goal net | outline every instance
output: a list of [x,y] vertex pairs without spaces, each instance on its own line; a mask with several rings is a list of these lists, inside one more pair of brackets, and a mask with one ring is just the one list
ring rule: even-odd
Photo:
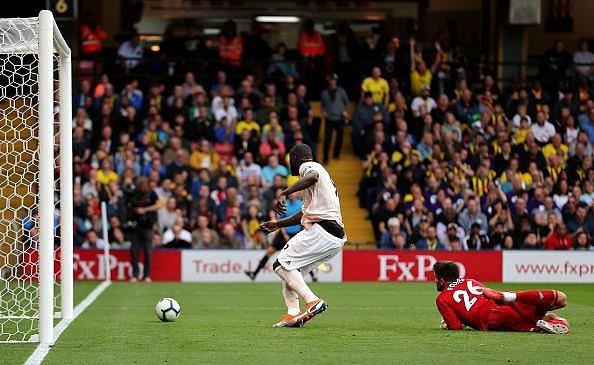
[[42,11],[37,18],[0,19],[0,342],[53,342],[54,318],[72,319],[72,181],[71,132],[72,126],[70,50],[64,41],[49,11]]

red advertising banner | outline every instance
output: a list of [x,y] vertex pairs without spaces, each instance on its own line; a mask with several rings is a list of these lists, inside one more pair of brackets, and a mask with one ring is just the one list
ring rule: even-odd
[[455,261],[459,264],[461,277],[467,277],[482,281],[493,281],[500,282],[502,278],[502,253],[496,251],[474,252],[408,251],[345,251],[343,253],[343,281],[409,281],[413,282],[434,280],[432,269],[434,263],[441,260]]
[[[104,264],[105,258],[103,250],[83,249],[76,249],[74,252],[74,280],[105,280]],[[150,276],[155,281],[181,281],[181,252],[177,250],[158,250],[153,252]],[[109,261],[109,267],[111,271],[111,280],[116,281],[124,281],[129,280],[132,274],[132,267],[130,261],[130,250],[110,250]],[[144,268],[141,261],[139,267],[141,274]]]
[[[91,249],[75,249],[73,254],[74,280],[105,280],[105,256],[103,250]],[[150,276],[155,281],[181,281],[181,251],[175,250],[155,250],[152,256],[152,266]],[[126,281],[130,279],[132,274],[132,267],[130,261],[130,250],[125,250],[111,249],[109,257],[109,267],[111,271],[111,280],[116,281]],[[37,258],[38,252],[35,250],[29,250],[22,265],[23,274],[29,276],[36,276],[37,270]],[[60,250],[56,251],[56,259],[54,263],[54,272],[58,273],[60,269],[59,260],[59,256]],[[143,256],[141,253],[141,262],[138,267],[142,275],[144,269],[143,260]]]

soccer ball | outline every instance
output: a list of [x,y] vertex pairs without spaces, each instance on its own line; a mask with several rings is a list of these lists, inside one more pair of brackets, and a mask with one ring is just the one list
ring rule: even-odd
[[175,299],[171,298],[162,298],[156,305],[155,312],[157,316],[161,321],[166,322],[173,322],[179,318],[181,309],[179,303]]

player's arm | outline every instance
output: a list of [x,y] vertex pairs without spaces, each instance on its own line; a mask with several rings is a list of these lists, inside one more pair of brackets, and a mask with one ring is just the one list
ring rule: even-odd
[[260,225],[260,229],[267,233],[269,233],[281,228],[287,227],[300,224],[303,213],[301,211],[291,216],[277,221],[272,221],[266,222]]
[[292,185],[280,193],[275,210],[277,214],[281,215],[286,213],[286,205],[285,201],[287,196],[296,192],[304,190],[310,187],[318,182],[319,177],[319,173],[314,170],[309,170],[305,175]]
[[436,303],[439,311],[446,325],[448,330],[463,330],[463,325],[452,308],[447,305],[447,303],[443,302],[438,299]]

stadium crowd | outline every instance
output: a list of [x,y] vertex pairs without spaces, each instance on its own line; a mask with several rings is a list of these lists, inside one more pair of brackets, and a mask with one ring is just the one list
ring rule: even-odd
[[[227,22],[219,39],[214,63],[205,68],[202,55],[211,52],[193,27],[184,38],[165,34],[159,55],[148,59],[136,35],[119,47],[119,72],[126,74],[126,81],[115,87],[108,72],[98,80],[82,79],[74,97],[75,114],[73,135],[74,173],[75,243],[81,247],[102,247],[100,201],[107,202],[110,243],[116,247],[133,247],[133,257],[142,249],[150,256],[151,247],[192,248],[267,248],[269,240],[258,228],[262,221],[276,218],[272,209],[276,195],[292,180],[286,153],[297,143],[310,144],[320,162],[340,158],[342,138],[350,138],[364,169],[359,191],[360,205],[367,209],[379,248],[471,250],[482,249],[590,249],[594,235],[594,170],[592,166],[594,135],[594,56],[583,41],[572,57],[559,40],[542,58],[540,77],[525,87],[517,80],[500,90],[494,72],[482,57],[472,61],[465,57],[461,42],[453,33],[430,46],[410,38],[406,47],[381,27],[373,43],[360,41],[346,24],[339,24],[336,33],[324,38],[307,21],[300,36],[298,54],[289,58],[286,45],[278,44],[273,51],[257,31],[238,35],[232,22]],[[321,100],[321,113],[326,121],[322,155],[317,152],[319,122],[312,111],[311,100]],[[182,80],[167,78],[167,65],[184,71]],[[330,137],[336,131],[335,149],[330,152]],[[346,124],[352,127],[352,136],[343,137]],[[180,57],[175,63],[162,61],[173,55]],[[253,62],[264,55],[269,59],[265,62]],[[154,75],[148,78],[138,76],[147,72]]]

